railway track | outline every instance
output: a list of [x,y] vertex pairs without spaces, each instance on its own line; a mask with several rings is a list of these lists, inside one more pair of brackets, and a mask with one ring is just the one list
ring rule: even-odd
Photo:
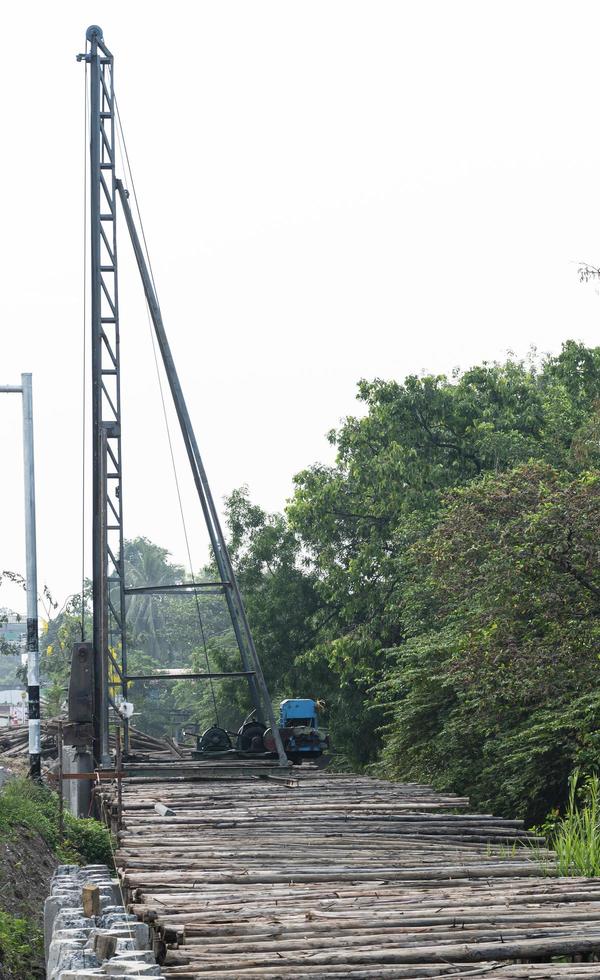
[[[467,800],[419,786],[296,767],[287,774],[270,763],[233,761],[216,763],[182,760],[129,764],[125,767],[116,860],[129,909],[151,924],[166,977],[181,980],[196,978],[315,978],[502,977],[600,977],[600,884],[594,880],[554,877],[553,857],[524,832],[521,822],[467,813]],[[102,787],[104,813],[116,823],[120,804],[113,785]]]

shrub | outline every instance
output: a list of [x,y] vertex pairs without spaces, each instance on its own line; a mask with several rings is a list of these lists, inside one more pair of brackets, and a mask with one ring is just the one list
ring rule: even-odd
[[26,978],[31,979],[44,976],[38,964],[43,963],[43,936],[41,930],[25,919],[16,918],[0,909],[0,976],[5,977],[9,980],[22,980]]
[[92,818],[81,819],[73,817],[67,810],[64,814],[64,840],[59,844],[58,817],[58,794],[44,786],[33,783],[26,779],[14,779],[7,784],[0,796],[0,835],[10,836],[11,830],[17,826],[23,826],[40,835],[60,860],[66,863],[102,863],[112,866],[112,844],[109,830],[100,822]]
[[105,864],[112,868],[113,861],[111,836],[104,824],[94,819],[79,819],[74,817],[69,813],[65,813],[65,843],[84,863],[97,864]]

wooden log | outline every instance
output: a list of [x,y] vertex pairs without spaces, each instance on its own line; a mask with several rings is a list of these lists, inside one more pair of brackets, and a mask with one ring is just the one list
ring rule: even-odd
[[[514,940],[509,942],[486,942],[470,944],[456,943],[377,949],[345,950],[310,953],[309,957],[299,952],[279,952],[277,958],[281,964],[300,966],[310,957],[311,965],[327,966],[342,963],[367,964],[373,962],[379,964],[403,964],[428,962],[447,963],[457,962],[469,963],[493,960],[512,960],[544,956],[584,954],[600,954],[600,931],[595,935],[572,937],[545,937],[537,939]],[[242,965],[268,966],[270,961],[260,954],[250,954],[246,956],[239,954],[228,960],[220,954],[217,958],[221,968],[239,969]],[[194,962],[192,956],[174,950],[169,957],[171,962],[185,965]],[[206,955],[199,962],[203,964],[203,973],[211,967]]]
[[[554,878],[553,855],[541,847],[534,853],[521,821],[460,812],[466,799],[412,784],[392,784],[362,776],[333,774],[312,769],[295,773],[294,785],[255,777],[277,771],[260,760],[224,760],[225,765],[179,757],[168,762],[155,745],[146,759],[131,767],[123,789],[124,814],[117,859],[132,911],[153,924],[156,934],[177,945],[185,930],[186,944],[167,953],[165,976],[262,977],[369,976],[479,976],[488,971],[509,977],[511,951],[516,959],[595,955],[585,943],[600,944],[600,883]],[[154,810],[158,802],[174,814],[159,817]],[[111,786],[100,788],[110,806]],[[452,958],[439,959],[448,947]]]

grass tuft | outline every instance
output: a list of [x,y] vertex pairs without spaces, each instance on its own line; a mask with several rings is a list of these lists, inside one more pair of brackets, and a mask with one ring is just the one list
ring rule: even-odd
[[566,815],[558,819],[550,836],[550,844],[557,856],[557,873],[562,876],[578,876],[595,877],[600,876],[600,780],[598,776],[593,776],[587,779],[583,786],[579,786],[579,774],[576,770],[569,779],[569,794]]

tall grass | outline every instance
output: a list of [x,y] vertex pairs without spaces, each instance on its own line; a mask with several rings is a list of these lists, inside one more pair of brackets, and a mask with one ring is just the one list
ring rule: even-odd
[[579,774],[576,770],[569,779],[569,794],[566,814],[557,821],[550,839],[551,846],[557,857],[557,873],[562,876],[578,876],[595,877],[600,875],[600,780],[598,776],[589,777],[581,788],[579,784]]

